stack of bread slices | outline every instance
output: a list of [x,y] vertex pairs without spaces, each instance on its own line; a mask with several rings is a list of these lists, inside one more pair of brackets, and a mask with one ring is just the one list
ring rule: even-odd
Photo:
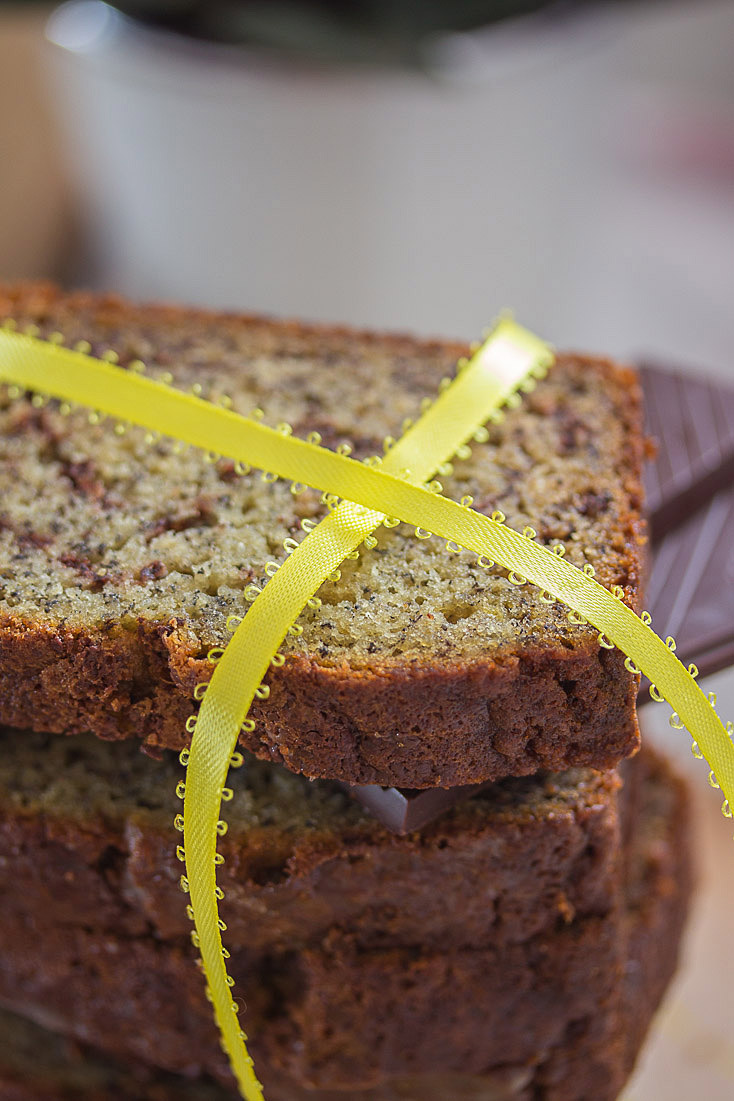
[[[533,588],[402,526],[385,528],[320,591],[321,608],[307,608],[268,680],[271,695],[252,710],[256,728],[242,736],[246,765],[232,776],[219,880],[236,996],[267,1101],[585,1101],[618,1097],[675,964],[689,888],[685,792],[661,761],[637,748],[636,683],[621,655]],[[233,462],[105,421],[0,387],[0,933],[0,1085],[8,1101],[133,1098],[221,1101],[237,1095],[205,995],[180,884],[173,817],[194,687],[211,675],[206,653],[228,641],[227,619],[245,613],[244,588],[267,581],[266,566],[324,510],[320,494],[243,472]],[[460,345],[160,307],[144,307],[35,285],[0,289],[0,321],[104,355],[248,414],[260,407],[266,420],[367,458],[419,411],[466,350]],[[603,360],[562,354],[546,378],[440,478],[448,497],[472,496],[475,508],[554,545],[640,609],[645,550],[641,481],[641,397],[634,373]],[[419,829],[396,834],[360,806],[350,787],[450,788],[485,784]]]

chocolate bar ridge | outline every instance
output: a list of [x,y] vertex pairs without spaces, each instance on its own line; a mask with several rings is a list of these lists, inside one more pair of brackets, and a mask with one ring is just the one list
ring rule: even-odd
[[653,545],[659,543],[669,532],[678,528],[688,515],[707,503],[717,492],[731,487],[734,482],[734,388],[712,380],[687,377],[656,366],[644,365],[640,372],[645,401],[645,426],[647,434],[655,441],[657,451],[654,462],[648,464],[645,471],[645,485],[650,536]]

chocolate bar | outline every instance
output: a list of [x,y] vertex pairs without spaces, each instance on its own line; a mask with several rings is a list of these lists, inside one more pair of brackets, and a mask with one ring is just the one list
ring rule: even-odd
[[[703,677],[734,664],[734,388],[686,377],[648,364],[640,369],[646,408],[646,431],[656,444],[656,455],[644,470],[652,551],[652,563],[647,602],[657,634],[676,637],[677,655],[687,664],[693,661]],[[487,783],[444,789],[413,790],[373,785],[344,786],[349,793],[395,833],[405,833],[422,828],[460,800],[483,791]],[[641,686],[640,706],[649,700],[646,683]]]
[[690,378],[654,366],[644,365],[640,371],[645,400],[646,431],[656,444],[656,459],[646,466],[645,479],[648,520],[651,540],[654,546],[684,521],[688,514],[707,502],[719,491],[731,487],[734,482],[734,389],[713,381]]
[[[646,365],[641,372],[646,408],[646,428],[656,442],[656,457],[644,470],[653,555],[647,602],[657,634],[676,638],[677,654],[686,664],[694,662],[703,677],[734,664],[734,442],[734,389],[713,381],[689,378]],[[639,698],[641,703],[648,699],[646,692]]]
[[459,801],[472,796],[490,786],[490,782],[460,786],[450,788],[413,789],[390,787],[381,787],[377,785],[342,785],[346,791],[385,825],[396,833],[402,834],[421,829]]
[[707,676],[734,664],[734,487],[718,493],[682,525],[665,537],[655,549],[648,593],[648,602],[656,632],[663,637],[669,635],[675,638],[677,656],[685,663],[695,662],[701,676]]

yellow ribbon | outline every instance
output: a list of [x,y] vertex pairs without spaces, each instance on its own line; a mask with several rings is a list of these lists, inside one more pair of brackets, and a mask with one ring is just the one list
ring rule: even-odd
[[618,646],[675,709],[674,720],[687,726],[711,767],[710,782],[723,790],[726,804],[734,805],[734,751],[731,722],[724,728],[711,703],[672,652],[672,640],[661,641],[644,621],[592,579],[590,566],[584,571],[502,524],[420,486],[468,438],[533,366],[541,369],[550,359],[546,346],[511,322],[503,322],[469,365],[376,468],[267,428],[195,397],[79,353],[13,333],[0,331],[0,378],[151,429],[344,499],[340,505],[298,546],[253,603],[218,664],[202,702],[189,757],[183,820],[187,875],[181,883],[191,894],[191,905],[215,1011],[240,1089],[249,1101],[262,1097],[235,1013],[221,944],[215,866],[219,805],[238,732],[267,668],[286,632],[323,580],[387,517],[395,517],[493,561],[541,588],[601,632],[600,643]]
[[[344,500],[298,544],[254,601],[220,659],[203,698],[193,736],[187,768],[184,810],[184,847],[188,888],[196,924],[196,932],[216,1017],[241,1090],[247,1101],[257,1101],[262,1096],[236,1020],[220,935],[221,925],[216,904],[215,853],[220,801],[230,760],[254,696],[283,637],[324,581],[388,516]],[[382,461],[382,470],[422,484],[474,433],[531,372],[546,369],[552,358],[545,345],[510,321],[504,322],[412,428],[398,440]]]

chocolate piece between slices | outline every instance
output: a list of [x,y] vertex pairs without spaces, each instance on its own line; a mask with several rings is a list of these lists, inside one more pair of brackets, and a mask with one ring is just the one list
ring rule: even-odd
[[[704,677],[734,664],[734,389],[710,379],[703,381],[649,365],[641,369],[647,428],[656,443],[655,457],[645,465],[644,478],[651,533],[652,561],[646,599],[657,634],[676,638],[678,657],[686,664],[693,662]],[[423,790],[365,785],[346,789],[386,825],[399,833],[421,828],[459,800],[480,792],[484,785]],[[640,688],[640,705],[649,701],[647,681]]]
[[459,801],[470,798],[486,788],[487,784],[467,785],[450,788],[415,789],[391,787],[381,787],[377,785],[343,785],[344,790],[360,804],[372,813],[384,825],[400,835],[421,829]]

